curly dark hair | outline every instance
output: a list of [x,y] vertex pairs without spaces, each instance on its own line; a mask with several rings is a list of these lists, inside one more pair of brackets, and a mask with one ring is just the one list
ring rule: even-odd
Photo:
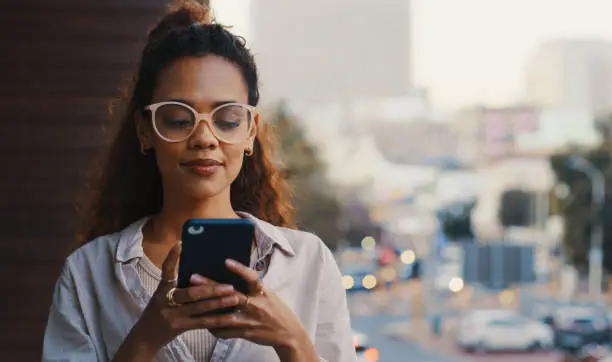
[[[135,119],[139,112],[144,113],[144,107],[151,101],[158,77],[162,69],[175,60],[184,57],[199,57],[213,54],[231,61],[240,68],[248,90],[248,103],[255,107],[259,101],[258,74],[255,62],[243,38],[235,35],[213,20],[209,8],[204,4],[194,1],[184,1],[173,7],[149,34],[148,41],[143,51],[138,71],[131,85],[124,94],[120,124],[108,151],[104,165],[94,176],[94,183],[88,188],[82,229],[78,237],[81,244],[100,236],[119,231],[140,218],[158,213],[163,207],[162,197],[163,191],[161,176],[153,153],[143,155],[140,151]],[[274,136],[271,127],[263,125],[259,129],[254,145],[253,156],[246,158],[239,174],[231,186],[231,201],[234,209],[248,212],[261,219],[278,226],[295,228],[294,213],[290,190],[282,174],[276,167],[273,157]]]

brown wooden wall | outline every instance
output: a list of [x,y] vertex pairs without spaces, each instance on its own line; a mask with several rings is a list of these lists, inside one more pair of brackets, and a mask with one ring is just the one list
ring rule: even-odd
[[99,127],[106,120],[109,101],[118,96],[122,78],[133,71],[148,30],[163,13],[166,0],[31,0],[3,1],[0,14],[0,294],[0,361],[40,361],[41,344],[53,286],[60,270],[66,248],[73,240],[75,229],[75,193],[82,185],[81,175],[91,166],[100,146]]

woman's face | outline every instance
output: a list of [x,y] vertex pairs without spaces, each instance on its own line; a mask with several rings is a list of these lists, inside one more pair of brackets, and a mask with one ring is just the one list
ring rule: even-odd
[[[237,143],[227,144],[217,139],[206,122],[202,120],[189,138],[183,141],[172,143],[160,138],[154,130],[149,112],[145,118],[138,120],[138,136],[145,149],[154,149],[158,166],[162,177],[165,193],[186,195],[190,198],[199,200],[209,198],[224,192],[229,192],[230,185],[236,178],[242,166],[245,149],[253,150],[256,128],[256,118],[251,132]],[[179,59],[168,66],[160,73],[151,103],[178,101],[189,105],[199,113],[209,113],[220,105],[228,103],[248,104],[248,90],[240,70],[236,65],[221,57],[213,55],[203,57],[191,57]]]

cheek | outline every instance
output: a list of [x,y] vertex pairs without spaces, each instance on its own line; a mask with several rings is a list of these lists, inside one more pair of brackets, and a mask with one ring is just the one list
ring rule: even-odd
[[174,144],[166,143],[164,144],[156,144],[155,147],[156,157],[158,166],[162,175],[166,174],[172,171],[169,169],[176,169],[177,166],[180,160],[181,148],[181,144]]
[[232,180],[236,178],[242,166],[244,158],[244,147],[238,147],[234,145],[224,147],[224,152],[226,159],[227,168],[229,175],[228,175]]

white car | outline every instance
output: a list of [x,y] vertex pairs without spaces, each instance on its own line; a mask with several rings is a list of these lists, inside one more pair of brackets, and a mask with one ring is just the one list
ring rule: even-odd
[[499,350],[519,350],[523,351],[545,349],[553,347],[554,335],[552,328],[539,321],[525,317],[516,311],[503,309],[490,309],[473,311],[464,317],[460,322],[456,331],[456,338],[458,345],[469,351],[485,352]]

